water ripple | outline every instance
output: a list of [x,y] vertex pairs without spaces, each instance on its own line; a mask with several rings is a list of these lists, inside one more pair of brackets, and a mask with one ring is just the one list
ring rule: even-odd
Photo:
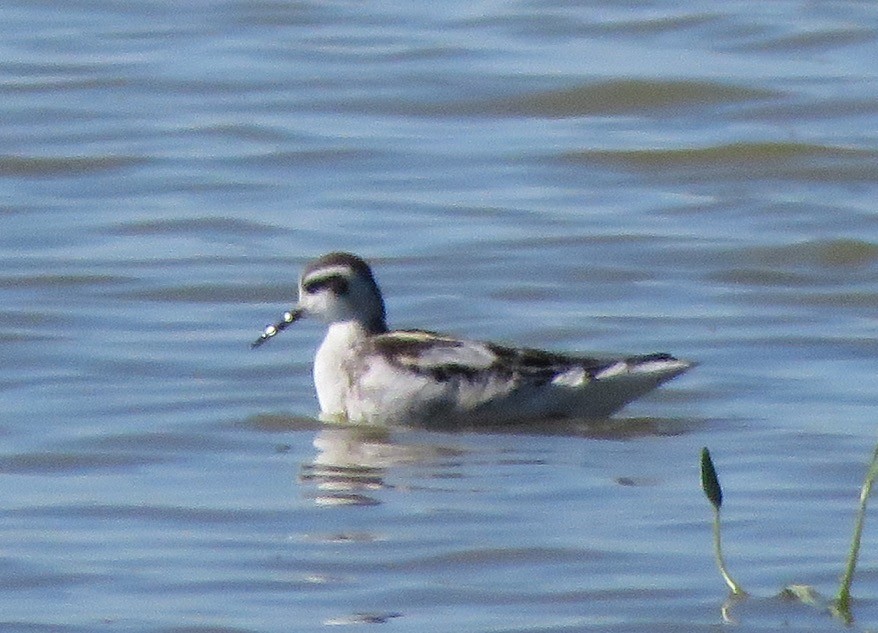
[[778,97],[777,92],[749,87],[696,81],[655,81],[630,79],[606,81],[573,88],[486,103],[480,110],[485,114],[496,116],[531,116],[555,118],[638,113],[672,109],[677,113],[727,104],[736,104],[744,102],[756,102]]
[[96,156],[92,157],[78,156],[61,157],[55,156],[7,156],[0,156],[0,177],[15,177],[48,178],[85,176],[100,173],[117,171],[146,164],[148,160],[139,156]]
[[563,162],[573,165],[606,165],[624,168],[654,176],[681,178],[734,180],[742,178],[799,180],[807,182],[846,183],[866,183],[878,179],[878,152],[859,148],[806,143],[780,142],[739,142],[702,147],[652,149],[586,150],[563,153],[560,158]]

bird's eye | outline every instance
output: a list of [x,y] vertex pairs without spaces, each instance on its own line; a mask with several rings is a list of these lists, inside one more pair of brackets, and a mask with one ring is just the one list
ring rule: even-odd
[[328,289],[337,295],[346,295],[349,289],[349,284],[347,279],[339,275],[332,275],[328,276],[309,280],[303,283],[303,290],[307,293],[315,293],[324,289]]
[[340,295],[344,295],[348,293],[349,287],[348,281],[344,278],[340,277],[334,277],[330,284],[330,287],[335,294]]

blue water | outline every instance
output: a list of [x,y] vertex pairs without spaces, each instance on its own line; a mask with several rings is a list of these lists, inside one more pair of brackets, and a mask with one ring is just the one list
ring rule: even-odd
[[[698,451],[710,445],[726,492],[724,531],[729,566],[752,596],[731,611],[747,630],[824,630],[841,625],[819,610],[773,597],[788,583],[809,583],[826,597],[834,594],[852,533],[855,504],[875,439],[878,282],[878,70],[878,9],[868,2],[589,3],[111,2],[10,2],[0,7],[0,469],[0,631],[304,631],[372,624],[414,631],[715,631],[728,593],[713,564],[710,507],[698,488]],[[309,368],[321,327],[303,322],[257,352],[247,345],[294,300],[296,277],[309,258],[342,248],[368,257],[385,292],[391,324],[559,350],[642,353],[667,350],[701,365],[610,421],[461,433],[324,427],[319,423]],[[868,522],[854,588],[854,629],[878,627],[878,545]]]

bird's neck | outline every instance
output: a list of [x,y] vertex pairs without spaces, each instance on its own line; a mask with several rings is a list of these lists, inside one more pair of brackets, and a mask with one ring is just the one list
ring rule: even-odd
[[376,316],[366,321],[357,324],[369,335],[382,334],[388,332],[388,329],[385,318],[383,315]]

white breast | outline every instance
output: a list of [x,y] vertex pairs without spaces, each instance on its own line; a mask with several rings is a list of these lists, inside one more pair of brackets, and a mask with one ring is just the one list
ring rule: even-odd
[[362,328],[354,322],[341,322],[330,325],[326,335],[316,354],[313,369],[313,378],[322,415],[336,417],[346,415],[346,404],[350,387],[350,380],[343,368],[352,350],[366,335]]

